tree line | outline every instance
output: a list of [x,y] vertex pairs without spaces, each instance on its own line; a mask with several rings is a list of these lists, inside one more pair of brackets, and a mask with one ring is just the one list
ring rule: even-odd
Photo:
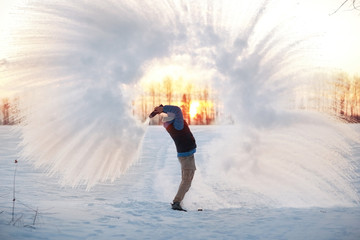
[[[219,114],[219,107],[217,103],[218,101],[214,92],[208,85],[197,85],[192,82],[185,81],[181,78],[175,79],[168,76],[159,81],[154,81],[142,84],[140,96],[133,102],[133,113],[144,122],[148,118],[149,113],[153,111],[154,107],[160,104],[167,105],[178,105],[182,110],[184,118],[189,124],[198,125],[206,125],[214,123],[215,120]],[[150,120],[150,125],[159,124],[162,122],[158,116]]]
[[0,99],[0,125],[12,125],[19,124],[21,121],[19,116],[20,112],[19,107],[19,100],[18,96],[13,98],[4,98]]
[[347,120],[351,122],[360,122],[360,76],[355,76],[351,77],[344,73],[338,75],[334,82],[333,89],[333,97],[332,101],[333,112],[338,116]]
[[299,106],[302,109],[309,109],[327,113],[347,122],[356,123],[360,123],[360,77],[356,75],[352,76],[344,72],[336,72],[338,73],[326,74],[321,74],[316,76],[316,80],[311,84],[310,88],[303,89],[301,95],[302,95]]
[[[220,116],[220,102],[213,90],[208,85],[196,85],[191,82],[186,82],[181,79],[173,79],[169,77],[165,77],[162,81],[151,82],[141,86],[141,93],[137,99],[132,102],[134,115],[141,120],[145,121],[154,108],[160,104],[176,105],[182,108],[184,119],[190,124],[196,124],[205,125],[214,123]],[[319,111],[332,115],[347,122],[356,123],[360,123],[360,76],[357,75],[351,76],[342,71],[335,73],[322,73],[314,77],[316,81],[311,81],[312,85],[303,88],[298,91],[298,97],[294,105],[295,108]],[[12,125],[20,123],[19,97],[11,98],[0,98],[0,125]],[[158,117],[151,119],[150,124],[160,124],[162,120]]]

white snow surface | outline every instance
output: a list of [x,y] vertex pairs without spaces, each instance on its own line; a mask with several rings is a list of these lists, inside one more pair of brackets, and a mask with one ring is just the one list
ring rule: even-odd
[[[327,69],[327,59],[322,59],[317,51],[323,30],[322,20],[329,17],[311,6],[294,19],[293,11],[283,12],[285,0],[231,1],[158,1],[64,0],[51,2],[41,1],[22,1],[11,15],[8,38],[1,42],[5,47],[0,66],[1,91],[19,96],[22,125],[18,127],[0,127],[0,240],[17,239],[314,239],[360,239],[359,128],[355,125],[341,124],[321,114],[296,110],[302,99],[321,79],[316,78],[319,67]],[[219,105],[223,105],[224,119],[219,119],[220,124],[235,123],[230,126],[190,126],[198,143],[196,158],[197,169],[193,184],[183,203],[188,212],[176,212],[169,209],[180,180],[180,169],[173,142],[162,127],[148,127],[133,117],[132,101],[141,93],[140,82],[160,79],[169,76],[178,81],[183,79],[218,90]],[[315,14],[320,20],[304,32],[298,31],[310,14]],[[288,9],[298,9],[298,1],[287,4]]]
[[[217,155],[209,149],[218,150],[214,142],[221,138],[220,133],[234,130],[235,126],[190,126],[198,143],[198,150],[195,154],[197,169],[193,184],[183,203],[188,212],[178,212],[170,209],[170,204],[180,182],[180,167],[176,157],[174,144],[162,127],[155,126],[147,128],[142,147],[139,161],[114,182],[97,184],[88,191],[86,185],[75,188],[61,185],[59,177],[46,175],[42,169],[35,169],[29,162],[23,161],[15,162],[21,152],[19,135],[13,134],[14,127],[1,126],[0,131],[0,236],[0,240],[22,239],[204,239],[360,239],[360,206],[358,201],[360,192],[359,169],[360,150],[358,145],[352,147],[347,163],[331,164],[325,162],[302,163],[291,161],[286,157],[282,160],[269,157],[270,164],[260,161],[256,167],[248,168],[245,164],[252,164],[251,159],[242,159],[243,167],[231,168],[243,170],[237,173],[226,171],[226,159],[219,159],[216,165],[211,155]],[[15,168],[15,199],[14,218],[12,214]],[[359,131],[359,127],[355,125],[350,127],[355,131]],[[229,149],[223,149],[226,157]],[[237,179],[234,174],[241,174]]]

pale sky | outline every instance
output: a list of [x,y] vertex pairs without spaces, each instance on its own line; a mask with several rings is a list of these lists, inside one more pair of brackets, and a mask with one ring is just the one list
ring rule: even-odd
[[[343,2],[343,0],[315,0],[309,2],[314,2],[315,5],[324,16],[324,27],[326,34],[323,44],[324,44],[325,57],[330,60],[330,64],[334,67],[341,68],[351,74],[356,74],[360,75],[360,11],[355,10],[351,10],[350,6],[346,5],[334,14],[332,14]],[[317,21],[316,16],[314,16],[314,21]]]
[[[360,11],[350,10],[350,5],[346,5],[336,13],[330,16],[330,14],[338,8],[344,0],[285,0],[281,5],[282,9],[289,8],[288,15],[300,16],[308,20],[308,25],[303,27],[307,30],[316,27],[323,31],[324,39],[321,44],[324,56],[329,60],[328,65],[331,67],[338,68],[347,72],[350,74],[360,74]],[[11,7],[17,2],[28,2],[25,0],[0,0],[0,36],[3,36],[5,27],[10,25],[14,21],[8,13],[11,12]]]
[[8,16],[7,16],[13,4],[17,2],[18,1],[4,0],[0,0],[0,27],[1,31],[4,27],[4,26],[8,20],[7,21]]

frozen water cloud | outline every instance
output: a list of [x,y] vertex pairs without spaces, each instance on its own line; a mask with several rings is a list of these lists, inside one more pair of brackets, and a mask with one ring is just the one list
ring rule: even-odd
[[[294,30],[288,18],[272,10],[276,1],[253,1],[250,7],[247,1],[174,1],[158,0],[149,2],[139,1],[58,1],[54,3],[28,2],[16,16],[19,26],[12,30],[13,39],[6,48],[5,67],[1,68],[1,78],[8,79],[4,87],[8,91],[21,92],[23,120],[22,133],[23,157],[55,174],[59,175],[63,183],[74,186],[84,184],[90,187],[101,181],[114,180],[127,170],[137,159],[146,127],[132,116],[131,102],[136,96],[135,86],[146,74],[154,63],[168,64],[173,63],[180,65],[179,69],[191,69],[183,66],[194,65],[198,73],[209,72],[208,80],[213,87],[218,89],[225,119],[231,119],[234,125],[220,128],[219,134],[205,149],[207,164],[199,173],[198,183],[211,187],[198,191],[213,200],[213,206],[224,207],[263,204],[278,206],[350,205],[359,203],[359,197],[349,180],[354,174],[347,157],[351,144],[359,139],[345,127],[317,114],[301,113],[291,109],[296,89],[306,83],[311,75],[313,52],[304,50],[311,44],[311,38]],[[176,61],[180,56],[186,57],[186,64]],[[221,189],[231,190],[221,195]]]
[[3,78],[8,79],[5,90],[21,92],[23,120],[22,132],[24,149],[23,157],[29,159],[37,166],[42,166],[52,174],[59,173],[62,183],[76,186],[83,183],[90,187],[100,181],[113,180],[126,170],[136,159],[145,130],[144,126],[132,116],[131,102],[133,98],[133,87],[141,73],[142,64],[150,59],[163,56],[169,51],[170,32],[164,28],[159,14],[147,13],[144,4],[134,3],[93,2],[89,4],[85,1],[74,2],[68,1],[59,1],[54,3],[30,2],[20,8],[23,12],[16,15],[20,27],[12,31],[14,38],[7,48],[6,68],[1,73]]
[[319,122],[309,124],[305,121],[271,128],[254,128],[248,125],[239,125],[219,127],[218,134],[211,143],[204,147],[206,163],[200,171],[201,175],[201,182],[206,182],[216,191],[202,193],[206,195],[214,195],[222,200],[209,200],[210,207],[256,207],[260,206],[279,207],[319,207],[350,206],[359,205],[359,197],[354,184],[357,175],[352,161],[351,148],[349,143],[354,141],[352,132],[327,122],[319,116]]

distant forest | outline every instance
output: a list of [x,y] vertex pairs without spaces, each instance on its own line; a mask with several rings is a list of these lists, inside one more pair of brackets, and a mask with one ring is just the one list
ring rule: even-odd
[[[209,86],[196,84],[191,82],[183,81],[183,79],[174,79],[170,77],[166,77],[160,81],[155,81],[147,83],[143,83],[141,87],[141,94],[133,103],[133,111],[136,116],[143,121],[145,121],[154,108],[160,104],[167,105],[175,105],[181,108],[185,119],[189,124],[196,125],[208,125],[214,123],[219,114],[219,102],[214,92]],[[160,117],[154,117],[150,122],[150,124],[155,125],[160,123]]]
[[[170,78],[165,78],[159,82],[153,82],[143,87],[142,94],[132,103],[133,107],[133,114],[143,121],[145,120],[154,107],[160,104],[172,104],[180,106],[184,114],[185,120],[192,125],[197,124],[205,125],[215,123],[216,119],[222,114],[220,105],[216,95],[209,86],[197,86],[191,83],[183,83],[180,78],[176,81]],[[309,110],[313,110],[329,114],[350,123],[360,123],[360,76],[351,76],[342,72],[343,73],[325,74],[319,74],[316,80],[298,91],[295,107],[299,109]],[[0,98],[0,125],[12,125],[20,123],[19,98],[15,97],[12,98]],[[156,117],[151,120],[150,124],[160,124],[160,118]]]
[[305,109],[314,110],[327,113],[347,122],[354,123],[360,123],[360,77],[355,75],[351,76],[343,72],[329,75],[322,74],[316,77],[319,79],[309,86],[302,90],[302,96],[297,106],[299,109]]
[[14,125],[20,123],[19,110],[18,105],[19,107],[19,100],[18,96],[13,98],[4,98],[0,99],[0,125]]

